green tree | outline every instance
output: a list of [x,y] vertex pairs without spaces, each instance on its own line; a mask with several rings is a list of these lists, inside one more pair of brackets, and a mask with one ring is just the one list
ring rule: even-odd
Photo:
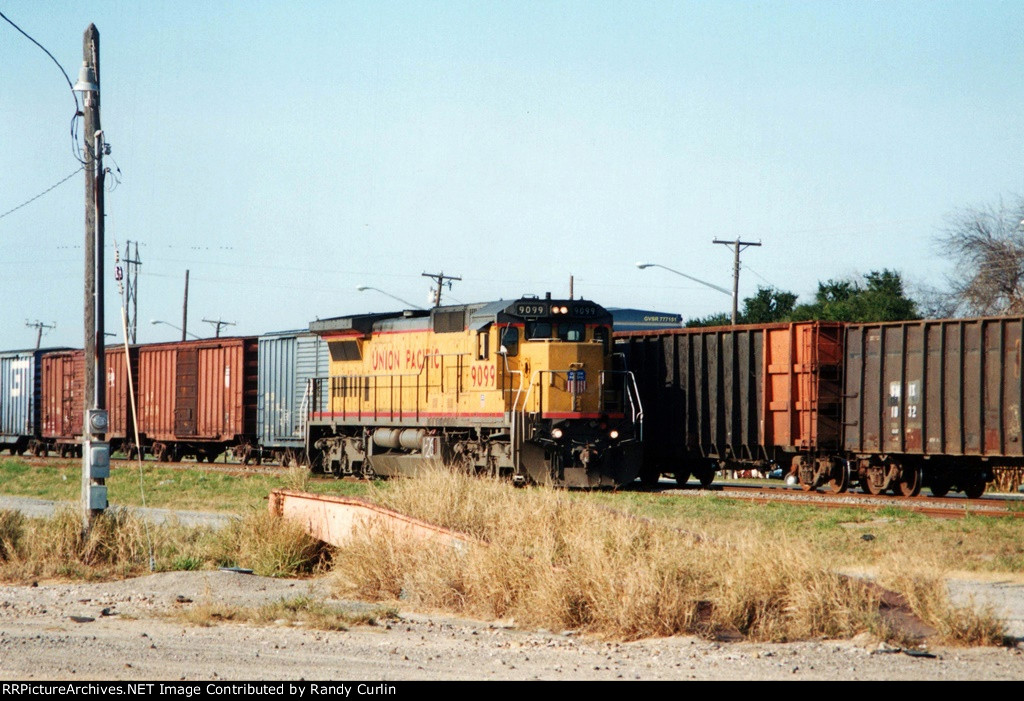
[[[742,311],[738,314],[737,323],[768,323],[783,320],[792,312],[798,296],[793,293],[776,289],[771,287],[759,287],[756,293],[751,297],[744,298]],[[704,317],[692,319],[686,322],[687,327],[726,326],[731,324],[731,314],[723,312]]]
[[769,323],[786,319],[792,312],[795,306],[797,298],[796,294],[771,287],[759,287],[755,296],[745,298],[741,317],[743,323]]
[[791,320],[862,321],[894,321],[920,318],[915,301],[907,297],[900,273],[884,268],[882,271],[872,271],[863,276],[865,282],[829,280],[820,283],[813,302],[799,305],[794,308],[791,315]]

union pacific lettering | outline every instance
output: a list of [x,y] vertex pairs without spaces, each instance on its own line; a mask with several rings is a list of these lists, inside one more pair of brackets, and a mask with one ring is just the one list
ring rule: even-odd
[[395,371],[400,369],[411,370],[421,370],[428,358],[433,369],[440,368],[441,364],[439,355],[440,351],[436,347],[431,351],[424,349],[415,350],[411,349],[400,350],[392,348],[374,348],[371,358],[371,367],[373,371]]

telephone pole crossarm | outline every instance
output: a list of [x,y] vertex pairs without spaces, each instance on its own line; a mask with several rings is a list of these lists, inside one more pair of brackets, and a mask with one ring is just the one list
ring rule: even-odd
[[713,243],[734,247],[733,301],[731,319],[733,325],[737,324],[738,312],[738,304],[740,265],[740,255],[741,251],[750,246],[762,246],[761,241],[755,242],[742,241],[739,237],[734,241],[730,241],[715,239]]
[[461,281],[461,277],[451,276],[446,275],[442,272],[435,274],[422,273],[421,276],[427,277],[436,281],[437,285],[434,295],[434,302],[435,306],[440,306],[441,302],[442,287],[445,285],[445,281],[448,280],[447,285],[450,291],[453,281]]

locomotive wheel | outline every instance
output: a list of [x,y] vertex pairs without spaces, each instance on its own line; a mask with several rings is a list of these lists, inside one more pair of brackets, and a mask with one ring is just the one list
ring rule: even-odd
[[897,484],[893,486],[894,494],[906,497],[917,497],[920,493],[922,480],[920,468],[909,468],[903,470]]
[[674,478],[678,486],[685,486],[689,480],[691,475],[691,471],[682,469],[678,470],[674,473]]
[[659,483],[660,477],[660,471],[656,468],[641,471],[640,476],[641,484],[646,487],[655,487]]

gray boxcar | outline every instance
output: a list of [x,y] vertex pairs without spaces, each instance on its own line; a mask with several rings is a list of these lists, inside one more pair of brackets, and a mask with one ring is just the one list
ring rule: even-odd
[[265,453],[270,453],[284,465],[307,462],[305,454],[305,423],[310,410],[323,411],[325,407],[310,407],[309,403],[313,400],[310,390],[312,378],[328,376],[329,347],[318,335],[303,331],[288,331],[263,335],[259,339],[257,429],[260,443]]
[[34,446],[40,434],[40,396],[41,356],[50,349],[7,351],[0,353],[0,450],[7,449],[13,454],[20,454]]

